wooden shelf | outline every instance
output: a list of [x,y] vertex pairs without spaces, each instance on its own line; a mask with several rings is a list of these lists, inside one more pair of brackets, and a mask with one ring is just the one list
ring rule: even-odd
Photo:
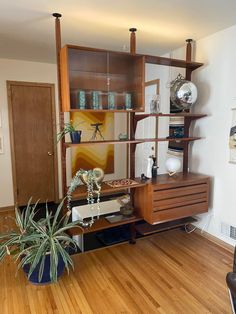
[[187,217],[185,218],[184,218],[176,220],[163,223],[158,223],[160,224],[153,225],[146,223],[139,224],[134,228],[142,235],[148,235],[159,232],[176,228],[183,226],[187,224],[192,223],[197,221],[198,220],[192,217]]
[[102,217],[98,220],[88,229],[84,229],[84,234],[93,232],[97,231],[114,227],[126,224],[133,223],[139,221],[143,220],[142,219],[141,217],[135,216],[136,217],[132,218],[120,221],[120,222],[111,223],[108,221],[103,217]]
[[166,141],[173,142],[188,142],[198,140],[202,138],[200,137],[188,137],[184,138],[153,138],[141,139],[139,140],[141,144],[141,140],[143,142],[162,142]]
[[115,110],[107,109],[70,109],[69,112],[117,112],[122,113],[139,112],[143,112],[143,109],[133,109],[129,110],[125,109],[113,109]]
[[143,140],[139,140],[133,139],[135,140],[109,140],[95,141],[91,141],[81,142],[76,144],[70,143],[66,143],[64,144],[68,147],[73,147],[87,145],[88,145],[107,144],[124,144],[135,143],[137,144],[143,142]]
[[72,143],[65,143],[66,147],[74,147],[86,145],[110,144],[138,144],[148,142],[162,142],[166,141],[173,142],[188,142],[198,140],[202,138],[200,137],[187,137],[183,138],[148,138],[144,139],[124,140],[111,140],[95,141],[91,141],[81,142],[76,144]]
[[170,176],[167,174],[161,174],[156,177],[149,180],[147,180],[147,184],[150,183],[153,185],[163,185],[163,186],[171,184],[180,184],[191,183],[195,184],[197,180],[204,180],[209,177],[203,174],[193,173],[192,172],[186,173],[179,172],[174,175],[175,176]]
[[139,121],[148,117],[182,117],[193,120],[199,119],[208,116],[205,114],[200,114],[182,113],[172,113],[166,114],[161,113],[157,114],[139,114],[134,116],[134,119],[137,121]]
[[94,224],[89,228],[81,230],[80,228],[74,228],[70,229],[69,234],[72,236],[77,235],[86,234],[107,229],[118,226],[132,223],[137,222],[143,220],[141,217],[137,216],[134,216],[136,217],[126,219],[118,222],[111,223],[104,218],[106,217],[100,217],[100,219],[96,220]]
[[161,65],[177,67],[182,68],[186,68],[192,70],[194,70],[202,66],[203,64],[204,63],[194,62],[187,62],[183,60],[167,58],[165,57],[155,56],[145,55],[145,63],[157,64]]
[[[134,180],[138,183],[134,185],[127,185],[120,187],[112,187],[107,184],[106,185],[106,181],[102,182],[101,189],[101,195],[113,193],[126,190],[126,189],[130,189],[143,186],[147,183],[146,182],[142,182],[140,178],[135,178]],[[72,198],[73,200],[78,199],[86,198],[87,196],[87,190],[85,186],[83,185],[82,185],[77,188],[77,190],[73,193]]]

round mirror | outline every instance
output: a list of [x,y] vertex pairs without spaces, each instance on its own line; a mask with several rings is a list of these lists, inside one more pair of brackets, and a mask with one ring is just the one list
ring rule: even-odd
[[195,85],[195,84],[190,81],[186,80],[180,75],[178,75],[178,76],[172,83],[171,81],[170,93],[170,97],[172,102],[177,108],[182,109],[188,109],[196,102],[197,98],[197,89]]

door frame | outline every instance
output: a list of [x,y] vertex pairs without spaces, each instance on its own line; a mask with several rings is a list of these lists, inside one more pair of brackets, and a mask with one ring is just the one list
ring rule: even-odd
[[[20,81],[12,81],[6,80],[7,88],[8,108],[9,116],[9,120],[10,142],[11,154],[12,174],[13,186],[14,204],[17,205],[17,184],[16,167],[15,162],[16,160],[14,143],[15,143],[14,135],[13,120],[13,105],[11,99],[11,88],[13,85],[22,86],[45,87],[49,87],[51,91],[51,105],[52,121],[52,125],[53,137],[56,138],[57,131],[56,130],[56,121],[55,98],[55,84],[47,83],[30,82]],[[54,160],[54,202],[57,203],[59,202],[58,171],[58,160],[57,147],[55,147],[53,156]]]

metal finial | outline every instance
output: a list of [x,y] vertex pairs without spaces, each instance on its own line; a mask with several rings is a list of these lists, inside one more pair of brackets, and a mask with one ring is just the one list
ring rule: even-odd
[[58,13],[53,13],[52,16],[56,18],[58,18],[62,17],[62,14]]

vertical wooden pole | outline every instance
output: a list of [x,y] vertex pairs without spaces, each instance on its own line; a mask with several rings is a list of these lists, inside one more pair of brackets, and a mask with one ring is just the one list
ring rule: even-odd
[[[186,46],[186,62],[189,62],[189,64],[192,60],[192,41],[194,40],[190,39],[187,39],[186,42],[187,43]],[[187,80],[191,80],[191,76],[192,70],[188,68],[186,68],[186,74],[185,76]]]
[[[189,163],[188,165],[189,155],[189,142],[184,142],[183,147],[183,173],[188,173]],[[192,61],[192,39],[187,39],[186,42],[186,62],[189,63]],[[184,137],[189,137],[189,131],[191,120],[184,118]],[[190,81],[191,79],[192,70],[190,68],[186,67],[186,74],[185,77],[187,78],[185,79]]]
[[[188,173],[188,168],[189,146],[189,142],[184,142],[183,147],[183,173]],[[190,119],[186,117],[184,119],[184,137],[189,137],[189,128],[190,130],[191,119]]]
[[[135,177],[135,156],[136,144],[129,144],[128,147],[129,168],[130,173],[130,177],[133,178]],[[136,130],[134,115],[136,114],[133,112],[129,113],[128,113],[129,133],[129,138],[134,140],[135,136],[135,128]],[[134,33],[138,30],[135,28],[130,28],[129,31],[131,32],[130,37],[130,52],[132,55],[136,54],[136,34]],[[131,224],[130,225],[130,233],[131,237],[130,242],[131,244],[135,244],[136,240],[135,241],[136,235],[135,223]],[[130,198],[133,205],[134,203],[134,191],[132,188],[130,191]]]
[[[128,148],[129,163],[130,177],[133,178],[134,178],[135,174],[135,153],[136,145],[134,144],[130,144]],[[135,54],[136,52],[136,34],[135,34],[137,30],[136,28],[130,28],[129,31],[131,32],[130,35],[130,52],[131,54]],[[128,113],[129,133],[129,137],[130,139],[134,139],[135,135],[134,128],[134,114],[136,113]]]
[[135,34],[137,30],[136,28],[130,28],[129,31],[131,32],[130,37],[130,53],[132,54],[136,54],[136,34]]
[[[61,41],[61,33],[60,18],[63,16],[59,13],[53,13],[52,16],[55,17],[55,38],[56,50],[57,66],[57,70],[58,90],[58,100],[60,115],[60,126],[61,130],[63,129],[64,121],[64,113],[62,112],[62,108],[61,87],[61,74],[60,61]],[[62,180],[62,189],[64,195],[66,192],[66,150],[64,137],[61,141],[61,160]]]

